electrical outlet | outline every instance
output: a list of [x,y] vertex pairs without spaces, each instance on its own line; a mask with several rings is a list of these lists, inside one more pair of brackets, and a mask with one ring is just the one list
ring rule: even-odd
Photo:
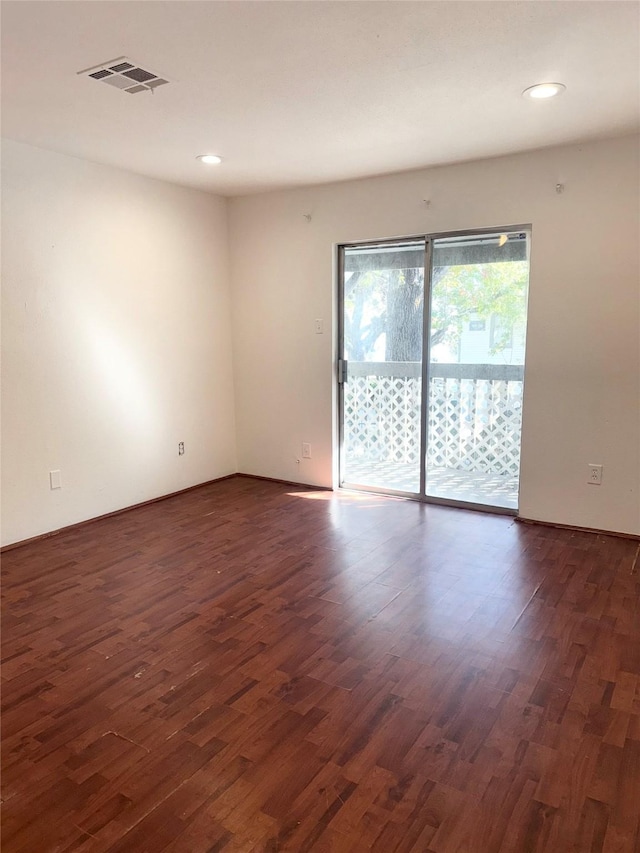
[[322,319],[315,319],[315,333],[318,334],[323,334],[324,330],[324,326],[323,321]]
[[603,466],[600,464],[589,464],[588,466],[589,474],[587,483],[595,485],[602,485],[602,480]]
[[61,470],[51,470],[50,473],[50,489],[52,490],[61,489]]
[[178,455],[184,455],[185,451],[185,449],[184,442],[179,442],[178,445]]
[[310,443],[303,443],[302,446],[302,458],[309,459],[311,458],[311,447]]

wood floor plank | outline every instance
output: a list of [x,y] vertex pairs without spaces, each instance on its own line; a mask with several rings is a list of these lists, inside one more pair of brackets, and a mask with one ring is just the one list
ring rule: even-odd
[[517,523],[512,519],[376,496],[322,492],[236,477],[8,551],[2,561],[3,852],[8,853],[275,853],[308,851],[342,853],[637,853],[640,846],[640,575],[633,568],[637,544],[626,539]]

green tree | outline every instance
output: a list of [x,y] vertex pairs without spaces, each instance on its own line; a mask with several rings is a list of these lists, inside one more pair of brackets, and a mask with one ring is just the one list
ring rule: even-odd
[[514,326],[525,321],[526,313],[526,297],[528,278],[528,265],[526,261],[462,265],[437,268],[440,273],[437,283],[433,288],[432,307],[432,346],[436,337],[456,350],[465,324],[472,317],[486,320],[493,315],[499,319],[500,334],[492,349],[492,354],[502,351],[510,340]]
[[[386,332],[385,357],[387,361],[420,361],[422,351],[422,321],[424,293],[422,268],[357,271],[345,278],[345,336],[348,352],[352,360],[361,361],[370,358],[381,335]],[[464,324],[472,317],[488,319],[492,314],[499,318],[502,333],[494,345],[493,352],[499,352],[506,346],[514,326],[525,319],[528,270],[526,261],[456,265],[434,268],[432,278],[431,327],[431,346],[444,342],[457,349]]]

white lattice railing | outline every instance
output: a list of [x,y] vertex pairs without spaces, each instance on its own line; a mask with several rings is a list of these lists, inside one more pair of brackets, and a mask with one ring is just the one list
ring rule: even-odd
[[[523,367],[503,365],[432,364],[429,393],[427,462],[428,468],[441,467],[512,476],[518,475],[520,460],[520,437],[522,410]],[[345,448],[349,458],[360,461],[394,462],[400,464],[418,462],[420,450],[420,395],[421,383],[419,363],[398,363],[348,362],[348,379],[344,385],[344,434]]]

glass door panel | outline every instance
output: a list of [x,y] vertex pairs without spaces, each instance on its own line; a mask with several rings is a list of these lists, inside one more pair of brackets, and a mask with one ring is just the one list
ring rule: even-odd
[[421,428],[425,244],[424,238],[395,244],[365,245],[343,248],[342,264],[341,322],[342,326],[340,484],[344,485],[419,494],[421,490]]
[[433,239],[432,248],[428,378],[429,380],[426,453],[426,496],[517,510],[518,498],[527,297],[529,274],[529,236],[526,231]]

